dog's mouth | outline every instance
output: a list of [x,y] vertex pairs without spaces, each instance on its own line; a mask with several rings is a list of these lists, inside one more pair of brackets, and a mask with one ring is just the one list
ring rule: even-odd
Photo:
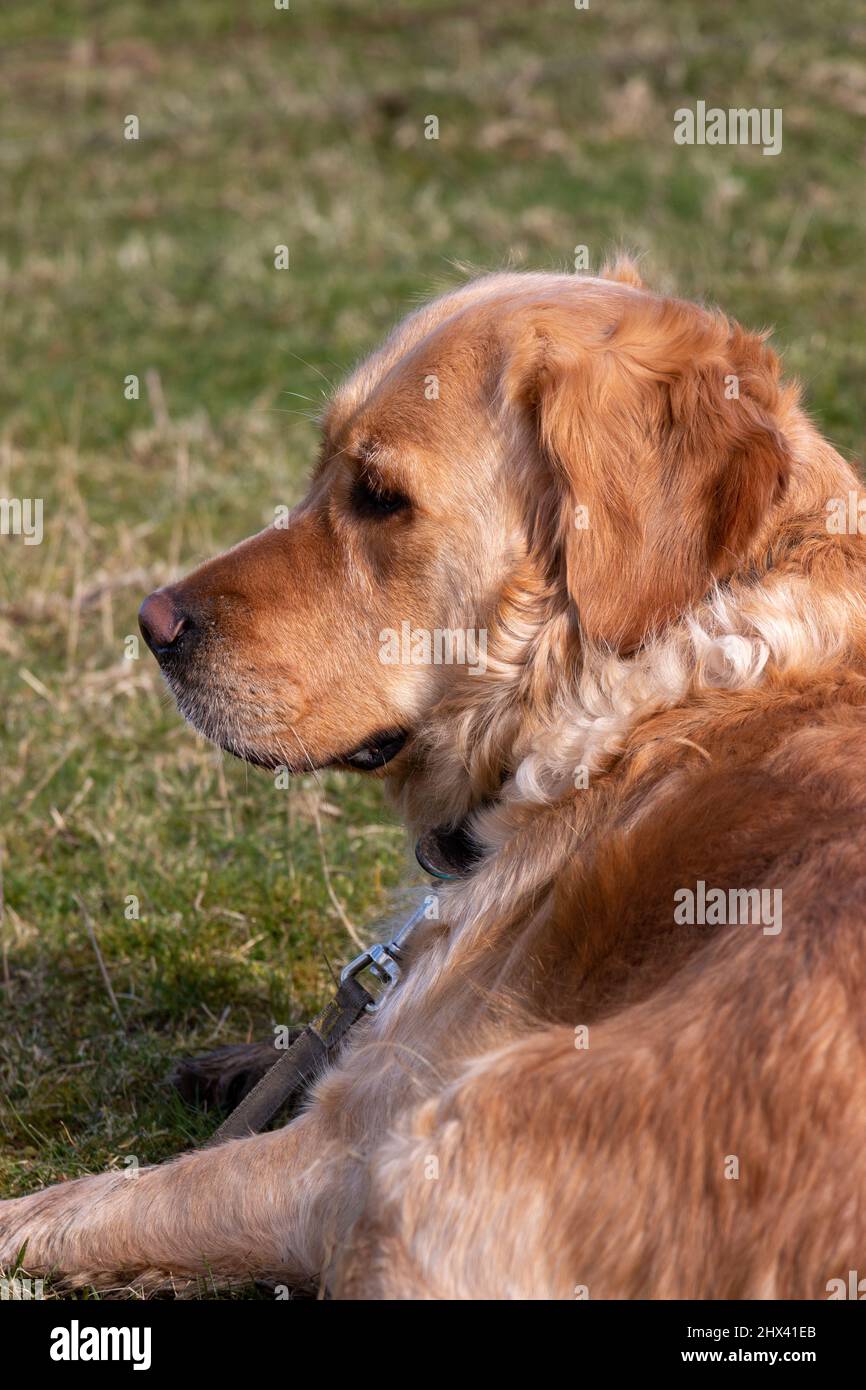
[[311,753],[300,735],[289,725],[288,730],[265,709],[250,706],[240,697],[244,692],[230,688],[223,692],[223,701],[230,706],[227,712],[214,700],[211,689],[206,691],[188,680],[181,681],[172,669],[163,662],[162,670],[183,717],[201,734],[226,752],[250,765],[271,771],[282,769],[293,775],[333,768],[375,773],[385,768],[402,751],[412,734],[406,727],[387,727],[376,730],[347,749],[325,755]]
[[391,729],[377,732],[347,752],[316,762],[309,758],[299,758],[295,763],[287,763],[284,755],[273,754],[230,741],[223,742],[223,748],[234,756],[252,765],[272,771],[284,766],[290,773],[296,774],[328,768],[342,769],[351,768],[356,770],[374,772],[386,767],[402,750],[410,736],[409,731]]
[[347,766],[364,771],[373,771],[384,767],[389,763],[401,752],[409,737],[408,731],[399,730],[380,731],[350,752],[332,761],[333,766]]

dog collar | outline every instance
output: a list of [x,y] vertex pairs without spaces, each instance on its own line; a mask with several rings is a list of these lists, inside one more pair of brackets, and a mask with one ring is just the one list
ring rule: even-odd
[[427,832],[418,839],[415,848],[416,859],[422,868],[434,878],[445,881],[453,881],[467,876],[481,857],[482,851],[468,829],[468,816],[455,827],[437,827]]

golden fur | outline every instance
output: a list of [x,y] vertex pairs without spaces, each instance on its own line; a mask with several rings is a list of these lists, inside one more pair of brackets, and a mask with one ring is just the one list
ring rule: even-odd
[[[298,1118],[284,1128],[140,1172],[89,1177],[0,1205],[0,1263],[27,1241],[27,1268],[60,1270],[74,1283],[272,1273],[287,1282],[319,1279],[338,1296],[401,1298],[825,1298],[828,1281],[862,1265],[866,1227],[866,764],[866,550],[861,536],[828,529],[827,504],[858,489],[853,471],[808,420],[764,341],[715,312],[647,292],[628,265],[605,277],[494,274],[414,313],[339,391],[325,419],[322,455],[308,495],[284,529],[269,528],[166,591],[204,633],[186,666],[166,669],[182,711],[215,742],[265,766],[338,764],[380,730],[405,730],[409,740],[382,773],[412,836],[471,817],[484,856],[469,876],[443,889],[440,914],[413,944],[410,969],[380,1015],[363,1021]],[[785,918],[776,935],[756,925],[677,925],[674,895],[701,880],[724,889],[781,891]],[[487,632],[487,669],[379,661],[381,631],[415,626]],[[363,515],[353,499],[359,485],[400,499],[388,515]]]

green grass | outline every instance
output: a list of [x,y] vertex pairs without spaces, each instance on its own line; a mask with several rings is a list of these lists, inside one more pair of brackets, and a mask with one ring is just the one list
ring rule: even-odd
[[[648,278],[660,287],[717,301],[749,325],[776,324],[777,339],[824,429],[851,456],[864,449],[859,387],[866,370],[866,23],[853,2],[694,5],[693,0],[595,0],[581,13],[567,0],[502,0],[483,6],[293,0],[289,12],[216,0],[58,0],[49,8],[7,0],[0,15],[0,303],[0,495],[44,498],[45,543],[0,538],[0,789],[5,897],[0,966],[0,1191],[8,1195],[86,1171],[163,1158],[204,1137],[210,1122],[182,1108],[161,1082],[173,1056],[259,1035],[312,1013],[353,944],[324,879],[359,930],[385,908],[406,867],[401,837],[374,784],[326,776],[278,792],[269,776],[220,759],[181,724],[149,657],[123,659],[142,595],[265,522],[302,491],[323,392],[411,303],[456,279],[455,264],[567,269],[582,243],[597,264],[619,244],[643,251]],[[775,160],[752,148],[681,148],[672,143],[673,110],[701,98],[710,105],[783,107],[784,150]],[[122,1028],[103,983],[83,912],[89,913],[122,1016]],[[139,116],[140,140],[122,139],[126,115]],[[290,270],[274,269],[274,247],[290,246]],[[123,398],[127,375],[140,376],[140,399]],[[440,118],[439,140],[422,138],[427,115]],[[123,916],[128,895],[140,898],[139,920]]]

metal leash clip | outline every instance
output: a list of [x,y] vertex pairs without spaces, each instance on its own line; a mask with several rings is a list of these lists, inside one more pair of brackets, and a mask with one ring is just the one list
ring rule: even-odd
[[397,982],[400,976],[400,966],[384,944],[375,944],[344,967],[340,976],[341,984],[367,970],[383,987],[377,998],[365,1006],[365,1012],[373,1013],[378,1010],[388,989]]
[[386,944],[376,943],[360,954],[343,968],[340,977],[341,984],[367,970],[378,981],[382,988],[376,999],[364,1007],[367,1013],[377,1012],[389,990],[400,979],[402,950],[412,931],[427,915],[427,900],[411,915],[391,941]]

